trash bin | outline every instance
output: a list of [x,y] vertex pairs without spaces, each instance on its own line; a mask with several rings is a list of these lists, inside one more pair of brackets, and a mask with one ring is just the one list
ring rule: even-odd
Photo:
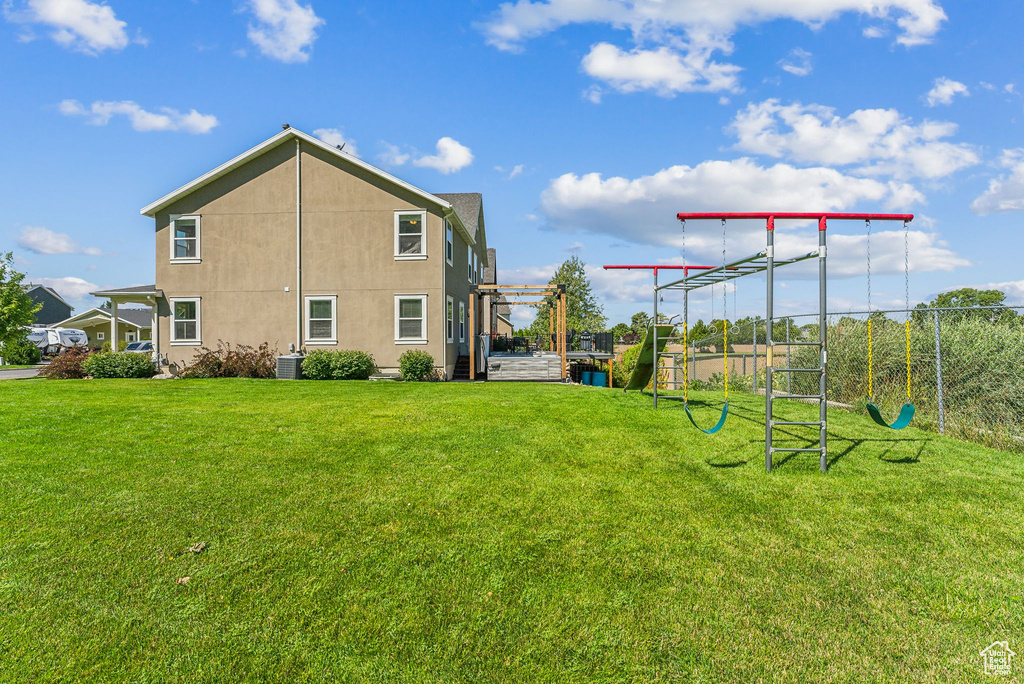
[[608,382],[607,373],[602,371],[596,371],[592,373],[592,380],[591,385],[598,387],[607,387]]
[[580,376],[580,380],[581,384],[586,385],[591,385],[592,381],[593,371],[582,371]]

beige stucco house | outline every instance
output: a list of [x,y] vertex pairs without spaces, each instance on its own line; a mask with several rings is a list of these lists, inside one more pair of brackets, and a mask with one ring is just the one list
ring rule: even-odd
[[481,282],[488,257],[482,199],[479,194],[433,194],[420,189],[308,134],[287,126],[280,133],[143,208],[140,213],[153,219],[156,285],[93,293],[117,303],[133,302],[155,306],[154,341],[174,372],[189,362],[200,347],[215,347],[219,341],[256,346],[265,342],[285,354],[294,349],[360,349],[371,353],[382,371],[396,371],[399,357],[407,349],[421,349],[433,355],[437,368],[450,378],[459,356],[467,356],[470,339],[469,291]]

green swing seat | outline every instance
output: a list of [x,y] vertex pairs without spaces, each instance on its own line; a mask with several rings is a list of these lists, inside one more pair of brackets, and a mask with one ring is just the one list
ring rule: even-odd
[[726,402],[722,409],[720,417],[716,425],[709,429],[704,429],[699,426],[693,416],[688,405],[684,404],[685,411],[691,423],[699,430],[704,433],[709,435],[714,434],[721,430],[727,420],[729,406]]
[[912,403],[908,402],[903,405],[897,418],[891,425],[882,416],[879,408],[872,403],[867,403],[867,410],[874,422],[881,426],[896,430],[901,430],[909,426],[914,417],[916,409]]

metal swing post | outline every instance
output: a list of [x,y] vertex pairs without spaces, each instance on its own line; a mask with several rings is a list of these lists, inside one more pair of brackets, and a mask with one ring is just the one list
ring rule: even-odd
[[[767,220],[766,227],[767,238],[766,249],[766,317],[767,321],[766,330],[766,381],[765,385],[766,407],[765,434],[765,464],[767,473],[772,471],[773,391],[773,355],[772,338],[773,316],[774,254],[774,217],[769,216]],[[755,364],[756,364],[756,318],[754,324]],[[756,390],[756,365],[754,372],[754,386]]]
[[828,469],[827,446],[827,284],[826,275],[827,247],[826,242],[827,220],[824,216],[819,219],[819,253],[818,257],[819,267],[819,342],[820,362],[819,387],[820,399],[819,409],[820,431],[820,469],[824,474]]
[[658,299],[659,295],[658,286],[658,272],[655,268],[653,273],[654,283],[653,319],[651,324],[653,332],[652,342],[653,341],[652,357],[653,367],[653,406],[657,409],[658,399],[658,375],[660,358],[658,352]]

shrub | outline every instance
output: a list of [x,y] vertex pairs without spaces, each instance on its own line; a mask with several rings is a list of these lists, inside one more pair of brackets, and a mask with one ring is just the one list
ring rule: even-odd
[[[103,343],[101,347],[101,352],[108,353],[112,351],[112,347],[111,342],[108,340]],[[118,344],[118,351],[123,352],[127,347],[129,343],[125,340],[120,340]]]
[[324,350],[315,350],[307,355],[302,364],[303,375],[306,379],[317,380],[366,380],[376,372],[376,366],[373,358],[370,354],[356,350],[342,350],[338,351]]
[[618,388],[625,388],[636,365],[640,350],[640,345],[636,345],[627,349],[622,355],[621,359],[616,361],[613,365],[613,376],[614,386]]
[[6,364],[13,365],[29,365],[38,363],[41,359],[42,354],[38,347],[29,342],[25,334],[21,334],[18,338],[9,341],[3,344],[0,354]]
[[232,348],[230,344],[219,341],[217,349],[200,348],[194,356],[191,363],[186,365],[178,375],[182,378],[229,378],[233,377],[246,378],[270,379],[276,377],[276,364],[277,350],[270,348],[268,343],[264,343],[257,347],[242,345]]
[[429,353],[419,350],[408,350],[401,355],[399,361],[401,379],[407,381],[425,381],[434,380],[437,378],[434,367],[434,359]]
[[83,366],[84,361],[90,356],[88,350],[77,348],[72,348],[65,353],[55,357],[39,374],[50,379],[80,379],[85,377]]
[[82,369],[85,374],[97,378],[150,378],[156,374],[156,369],[148,354],[106,352],[91,355],[82,362]]

